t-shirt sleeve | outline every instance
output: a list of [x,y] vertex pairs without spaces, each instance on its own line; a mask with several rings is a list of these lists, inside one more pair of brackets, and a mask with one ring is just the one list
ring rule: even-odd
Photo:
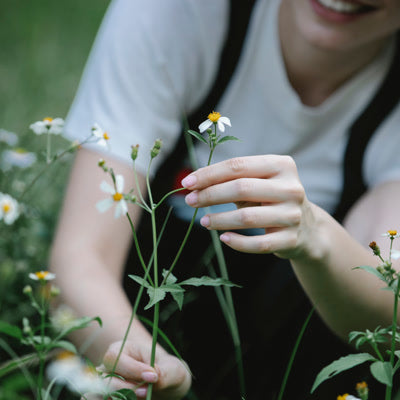
[[373,187],[389,181],[400,181],[400,103],[384,121],[370,141],[366,150],[364,162],[364,168],[366,179],[368,186]]
[[[107,154],[129,163],[131,145],[139,144],[140,148],[136,165],[143,173],[147,168],[150,150],[157,138],[162,138],[163,147],[159,157],[154,160],[155,168],[173,148],[180,132],[182,115],[196,108],[207,93],[215,75],[223,43],[226,28],[227,2],[210,0],[188,0],[183,2],[179,0],[114,0],[109,7],[98,33],[90,55],[75,98],[66,120],[65,133],[68,138],[81,140],[89,135],[93,124],[97,123],[108,133],[110,149]],[[100,146],[90,144],[91,148],[101,152]]]

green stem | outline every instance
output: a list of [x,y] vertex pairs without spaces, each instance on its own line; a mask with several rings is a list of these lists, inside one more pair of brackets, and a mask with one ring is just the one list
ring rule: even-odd
[[136,184],[137,191],[143,207],[149,212],[151,212],[151,210],[149,206],[147,204],[142,194],[142,192],[139,183],[137,172],[135,166],[135,161],[133,161],[133,166],[134,176]]
[[[45,346],[44,342],[45,334],[45,319],[46,315],[45,306],[45,294],[43,293],[41,294],[41,298],[40,317],[41,315],[40,331],[41,343],[38,352],[39,363],[38,386],[38,399],[41,400],[42,398],[42,390],[44,373],[45,355]],[[43,290],[45,286],[45,283],[41,283]]]
[[[390,363],[393,369],[394,366],[394,361],[396,345],[397,322],[398,299],[399,298],[400,286],[400,280],[398,277],[397,279],[397,286],[394,301],[393,313],[392,324],[392,335],[391,342]],[[385,400],[391,400],[392,386],[387,386],[386,389]],[[392,383],[393,381],[393,374],[392,376]]]
[[164,200],[171,195],[177,192],[179,192],[184,190],[186,189],[182,187],[182,188],[175,189],[171,191],[164,195],[160,201],[155,205],[155,209],[156,208],[161,205]]
[[47,145],[46,156],[46,160],[47,164],[50,164],[51,162],[51,135],[48,131],[47,134]]
[[382,361],[383,363],[384,359],[376,343],[374,342],[370,342],[371,347],[372,347],[380,360],[381,361]]
[[280,390],[277,400],[281,400],[283,396],[284,392],[288,379],[294,360],[299,346],[302,338],[312,316],[314,312],[314,307],[313,307],[307,317],[303,324],[301,329],[296,340],[296,342],[291,354],[283,379]]

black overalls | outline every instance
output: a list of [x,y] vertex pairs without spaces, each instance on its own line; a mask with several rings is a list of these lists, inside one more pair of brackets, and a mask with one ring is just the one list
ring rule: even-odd
[[[270,255],[252,255],[239,253],[224,246],[230,279],[243,287],[232,289],[242,343],[247,389],[247,400],[268,400],[276,398],[289,357],[300,329],[311,308],[309,301],[295,278],[289,262]],[[193,373],[193,394],[186,397],[201,400],[240,399],[233,344],[213,288],[202,287],[192,289],[188,292],[182,312],[175,312],[175,302],[161,302],[161,321],[166,320],[161,326],[190,366]],[[337,358],[356,351],[331,333],[315,312],[306,331],[295,360],[284,399],[314,399],[329,400],[347,392],[354,393],[355,383],[367,379],[371,392],[371,399],[384,399],[383,388],[375,384],[369,375],[368,368],[361,367],[342,374],[325,383],[311,396],[310,390],[317,373],[325,366]],[[362,170],[363,155],[369,140],[380,124],[398,102],[400,95],[400,81],[396,76],[400,70],[400,47],[397,43],[397,50],[390,70],[384,82],[366,109],[349,129],[349,139],[343,162],[343,188],[341,198],[334,215],[340,222],[351,206],[366,190]],[[229,34],[221,59],[221,66],[211,93],[190,121],[190,127],[197,127],[214,108],[229,82],[239,58],[254,1],[240,2],[231,1]],[[194,276],[209,275],[202,262],[202,257],[210,243],[210,233],[203,228],[195,227],[180,261],[174,272],[179,280]],[[161,268],[169,266],[188,227],[186,223],[171,217],[159,248]],[[185,158],[185,142],[181,139],[171,156],[163,165],[154,181],[154,190],[164,195],[168,190],[175,173],[180,167],[179,161]],[[139,272],[139,264],[133,248],[128,261],[126,274]],[[143,244],[149,232],[149,220],[144,216],[138,236]],[[128,278],[124,285],[133,302],[136,292],[136,284]],[[151,314],[143,312],[142,306],[138,313],[152,319]],[[149,248],[144,250],[147,260],[151,253]],[[152,243],[149,235],[146,243]],[[146,297],[142,304],[148,303]],[[165,215],[165,209],[160,213]]]

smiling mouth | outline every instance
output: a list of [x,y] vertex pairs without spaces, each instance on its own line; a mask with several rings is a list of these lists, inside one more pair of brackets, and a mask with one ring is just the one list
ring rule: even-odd
[[330,10],[338,13],[347,14],[357,14],[370,12],[376,10],[376,8],[372,6],[353,2],[338,0],[316,0],[320,5]]

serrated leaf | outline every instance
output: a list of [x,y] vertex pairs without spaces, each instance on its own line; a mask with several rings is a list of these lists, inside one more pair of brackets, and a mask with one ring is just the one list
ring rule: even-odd
[[370,266],[365,265],[363,266],[356,267],[353,269],[361,269],[374,275],[384,282],[386,283],[386,280],[384,276],[375,268]]
[[149,302],[144,308],[146,310],[150,308],[160,301],[164,299],[166,295],[166,291],[164,289],[160,288],[155,288],[151,287],[147,289],[147,293],[148,293],[150,299]]
[[341,357],[340,359],[336,360],[329,365],[322,369],[315,379],[311,392],[312,394],[318,386],[323,382],[344,371],[352,368],[365,362],[370,361],[376,361],[375,357],[368,353],[360,353],[356,354],[351,354],[347,356]]
[[239,141],[239,139],[237,137],[233,136],[226,136],[222,137],[222,138],[218,140],[217,144],[218,144],[228,141]]
[[19,327],[15,326],[3,321],[0,321],[0,333],[19,339],[23,338],[22,337],[22,331]]
[[388,362],[377,361],[370,365],[370,370],[375,379],[387,386],[391,387],[392,385],[393,370],[391,364]]
[[195,131],[191,130],[187,130],[187,133],[191,134],[193,136],[199,140],[206,144],[208,144],[206,139],[199,133]]
[[142,286],[148,289],[153,287],[148,283],[148,282],[141,277],[136,275],[128,275],[129,277],[138,283]]
[[203,276],[199,278],[190,278],[184,281],[180,282],[180,285],[190,285],[198,287],[199,286],[222,286],[235,287],[239,287],[239,285],[237,285],[224,278],[212,278],[208,276]]
[[163,278],[165,278],[167,276],[169,277],[166,280],[166,284],[172,284],[176,283],[177,279],[172,273],[169,273],[168,275],[168,270],[166,270],[164,269],[162,273]]

